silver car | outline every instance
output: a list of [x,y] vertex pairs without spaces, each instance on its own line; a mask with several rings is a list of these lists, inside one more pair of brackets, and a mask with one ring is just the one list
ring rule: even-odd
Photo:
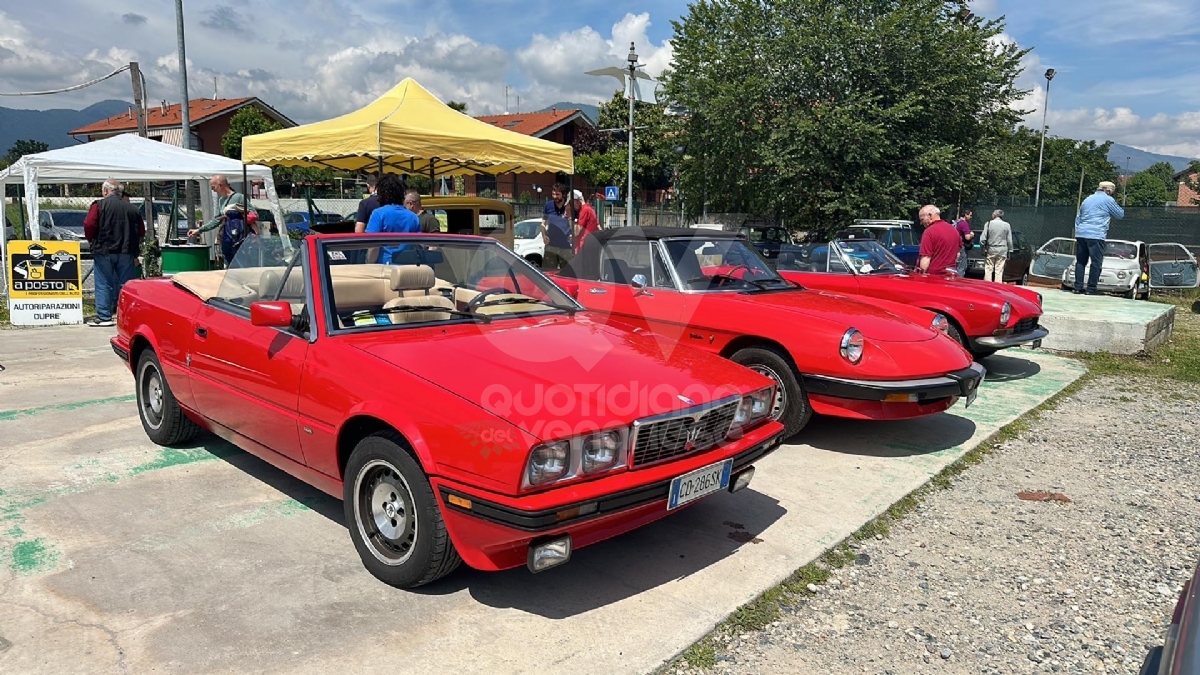
[[39,211],[39,219],[40,237],[44,240],[71,241],[79,241],[81,256],[90,256],[90,244],[84,234],[83,222],[87,212],[83,210],[48,209]]
[[[1198,280],[1196,257],[1180,243],[1162,243],[1148,244],[1142,241],[1107,239],[1101,273],[1097,288],[1100,293],[1117,294],[1132,299],[1149,299],[1151,289],[1182,288],[1196,288]],[[1074,288],[1076,243],[1074,238],[1058,237],[1049,240],[1034,253],[1029,276],[1061,284],[1064,289]],[[1084,269],[1085,283],[1090,271],[1090,261]]]

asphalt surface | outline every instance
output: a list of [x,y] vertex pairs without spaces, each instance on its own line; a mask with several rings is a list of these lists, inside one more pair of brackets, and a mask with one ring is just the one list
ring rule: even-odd
[[1053,395],[1084,372],[1077,362],[1022,350],[988,360],[991,372],[975,404],[922,420],[882,424],[817,419],[801,435],[761,462],[751,487],[737,494],[719,494],[644,529],[577,552],[568,565],[535,576],[522,569],[492,575],[465,569],[418,591],[402,591],[380,584],[362,568],[344,527],[340,503],[214,437],[204,436],[185,449],[164,449],[149,443],[135,414],[132,377],[108,346],[109,328],[0,329],[0,606],[0,673],[224,672],[534,673],[648,672],[679,653],[736,609],[839,541],[999,428]]

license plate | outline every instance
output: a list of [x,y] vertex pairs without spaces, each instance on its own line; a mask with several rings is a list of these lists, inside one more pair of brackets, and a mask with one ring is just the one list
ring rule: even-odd
[[675,478],[671,484],[667,509],[671,510],[705,496],[727,488],[729,484],[733,461],[732,458],[710,465]]
[[1042,340],[1041,339],[1037,339],[1031,343],[1031,347],[1034,349],[1040,348],[1042,344]]
[[969,392],[966,398],[965,407],[969,407],[973,403],[977,397],[978,387],[977,387]]

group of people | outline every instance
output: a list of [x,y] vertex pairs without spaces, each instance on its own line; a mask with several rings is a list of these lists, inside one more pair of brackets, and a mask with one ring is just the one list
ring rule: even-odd
[[[1101,181],[1095,193],[1082,201],[1075,220],[1076,257],[1073,293],[1096,295],[1104,257],[1105,241],[1112,218],[1123,219],[1124,211],[1112,196],[1117,186],[1112,181]],[[974,234],[969,225],[974,213],[969,209],[964,211],[961,218],[953,225],[941,218],[940,210],[935,205],[926,205],[919,210],[919,220],[924,229],[921,240],[918,268],[927,273],[943,273],[949,269],[955,269],[960,276],[966,274],[967,252],[973,244]],[[1003,220],[1004,212],[997,208],[980,234],[979,244],[985,255],[985,280],[1002,282],[1005,264],[1014,249],[1011,225]]]
[[596,231],[599,227],[598,217],[594,210],[586,201],[581,190],[571,190],[571,199],[567,200],[568,188],[561,183],[556,183],[551,190],[551,199],[544,204],[541,228],[545,249],[542,265],[548,269],[562,269],[581,248],[588,235]]

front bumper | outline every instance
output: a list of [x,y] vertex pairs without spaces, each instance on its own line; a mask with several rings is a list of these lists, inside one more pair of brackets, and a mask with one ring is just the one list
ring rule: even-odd
[[807,392],[815,395],[854,400],[889,402],[919,402],[968,395],[978,387],[985,373],[984,367],[978,363],[972,363],[970,367],[938,377],[891,381],[861,380],[815,375],[803,375],[803,383]]
[[[456,548],[466,563],[473,568],[488,571],[502,570],[527,565],[530,545],[565,535],[570,535],[573,549],[577,549],[635,529],[673,513],[666,508],[673,478],[587,500],[566,503],[542,510],[525,510],[484,497],[474,490],[435,478],[432,482],[443,512],[446,524]],[[739,473],[752,468],[752,463],[766,456],[782,443],[781,430],[734,455],[730,484]]]
[[1031,342],[1039,341],[1049,335],[1049,330],[1040,326],[1028,331],[1014,334],[998,336],[989,336],[974,338],[970,341],[977,347],[991,349],[999,349],[1012,347]]

